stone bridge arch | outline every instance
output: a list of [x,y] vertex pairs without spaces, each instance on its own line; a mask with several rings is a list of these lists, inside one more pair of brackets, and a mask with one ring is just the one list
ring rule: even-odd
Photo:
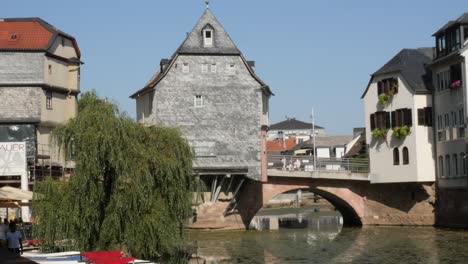
[[[250,199],[246,199],[240,202],[240,211],[245,225],[247,226],[260,209],[266,204],[275,196],[279,194],[294,190],[303,189],[309,190],[321,196],[332,204],[342,214],[345,226],[361,226],[363,222],[364,212],[364,199],[355,188],[354,184],[345,185],[341,182],[329,181],[320,182],[309,179],[296,179],[292,180],[284,177],[279,178],[273,177],[269,177],[269,181],[254,185],[250,185],[249,189],[256,185],[256,190],[244,190],[253,195],[249,195]],[[251,202],[255,200],[258,202],[255,205]]]

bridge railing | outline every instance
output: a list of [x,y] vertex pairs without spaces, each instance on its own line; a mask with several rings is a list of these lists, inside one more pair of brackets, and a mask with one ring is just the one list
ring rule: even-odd
[[268,155],[268,169],[276,169],[290,171],[336,171],[360,173],[369,173],[369,160],[360,158],[316,158],[316,165],[314,168],[314,163],[313,156],[303,156],[281,155]]

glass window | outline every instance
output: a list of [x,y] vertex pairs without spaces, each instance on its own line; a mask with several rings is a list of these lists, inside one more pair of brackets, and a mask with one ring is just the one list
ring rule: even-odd
[[211,70],[210,68],[211,72],[212,73],[216,73],[217,69],[217,67],[215,63],[213,64],[211,64]]
[[409,157],[408,148],[406,147],[404,147],[402,151],[403,159],[403,163],[404,165],[409,164]]
[[213,44],[213,37],[212,30],[208,29],[204,31],[204,45],[207,46],[212,46]]
[[463,176],[466,176],[466,166],[465,157],[465,153],[461,152],[463,153],[460,153],[460,163],[461,167],[460,165],[461,171]]
[[52,101],[53,95],[51,91],[47,91],[46,94],[46,109],[51,110],[52,108]]
[[195,95],[194,98],[194,106],[197,107],[202,107],[203,105],[203,99],[202,95]]
[[458,176],[458,158],[457,154],[453,154],[453,155],[452,159],[453,157],[452,163],[453,161],[454,176]]
[[443,162],[443,156],[439,156],[439,177],[444,177],[444,173]]
[[445,170],[446,168],[445,175],[446,177],[450,177],[451,176],[450,165],[451,164],[450,161],[450,157],[451,156],[447,155],[445,157],[445,165],[446,163]]
[[393,164],[395,165],[399,165],[400,163],[399,156],[399,152],[398,148],[394,148],[393,151]]
[[206,64],[202,64],[202,73],[207,73],[208,71],[208,65]]
[[183,70],[183,73],[188,73],[189,71],[189,64],[187,63],[183,63],[183,68],[182,66]]

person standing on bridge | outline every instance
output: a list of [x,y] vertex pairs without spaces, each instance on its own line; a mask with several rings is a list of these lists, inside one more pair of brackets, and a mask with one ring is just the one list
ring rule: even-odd
[[286,169],[286,164],[287,162],[286,157],[283,156],[282,160],[281,158],[282,166],[282,170],[285,171]]

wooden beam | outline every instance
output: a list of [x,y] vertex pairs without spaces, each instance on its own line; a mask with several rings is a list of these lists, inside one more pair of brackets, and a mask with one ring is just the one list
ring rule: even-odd
[[217,202],[222,186],[224,181],[226,177],[223,176],[219,185],[219,187],[218,185],[215,192],[215,196],[213,201],[211,202]]
[[215,177],[212,182],[211,191],[211,199],[212,203],[214,199],[214,194],[216,189],[217,181],[217,177],[219,176],[215,176]]

